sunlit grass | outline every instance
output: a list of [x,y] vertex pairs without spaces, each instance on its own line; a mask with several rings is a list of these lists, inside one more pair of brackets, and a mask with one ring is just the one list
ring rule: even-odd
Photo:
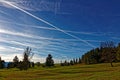
[[0,80],[119,80],[120,78],[120,63],[114,63],[114,67],[110,67],[110,64],[108,63],[103,63],[105,64],[101,64],[87,65],[83,65],[83,64],[71,66],[65,66],[63,67],[59,66],[51,68],[47,68],[39,67],[32,68],[26,71],[20,71],[20,70],[15,68],[13,69],[1,69],[0,72]]

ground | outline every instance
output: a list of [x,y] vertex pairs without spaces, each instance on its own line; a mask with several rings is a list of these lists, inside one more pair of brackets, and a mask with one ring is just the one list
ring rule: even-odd
[[110,63],[103,63],[105,64],[101,64],[85,65],[83,64],[71,66],[67,66],[61,67],[57,65],[56,67],[52,68],[48,68],[38,67],[32,68],[26,71],[21,71],[18,69],[1,69],[0,72],[0,80],[120,80],[120,63],[113,63],[114,67],[112,67],[111,68]]

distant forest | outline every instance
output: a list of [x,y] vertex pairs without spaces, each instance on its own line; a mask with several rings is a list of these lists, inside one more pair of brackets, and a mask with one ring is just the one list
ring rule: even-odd
[[[105,63],[110,63],[111,67],[113,67],[113,64],[111,63],[116,62],[120,62],[120,42],[116,47],[114,43],[115,42],[109,41],[105,42],[101,42],[100,47],[93,49],[87,52],[83,55],[81,56],[83,57],[75,58],[69,61],[65,60],[64,62],[61,61],[60,65],[63,66],[69,66],[83,63],[86,64],[90,64]],[[6,67],[5,65],[5,61],[1,59],[1,56],[0,59],[0,69],[6,68],[10,69],[8,68],[19,68],[21,70],[27,70],[27,69],[35,66],[39,66],[38,67],[42,65],[42,67],[52,67],[56,66],[54,64],[54,60],[51,58],[53,58],[51,54],[48,54],[47,58],[46,56],[46,62],[43,64],[39,63],[41,62],[37,62],[35,63],[30,61],[30,59],[31,59],[34,54],[32,51],[33,50],[29,47],[27,47],[24,52],[23,55],[23,60],[21,61],[19,61],[19,59],[16,55],[13,59],[13,61],[8,63]],[[31,54],[32,56],[30,56]]]
[[89,64],[104,63],[109,62],[107,63],[111,63],[112,68],[113,66],[112,62],[120,62],[120,42],[116,47],[114,43],[115,42],[109,41],[105,42],[101,42],[101,44],[99,48],[96,48],[89,51],[83,55],[82,56],[81,61],[83,62],[81,63]]

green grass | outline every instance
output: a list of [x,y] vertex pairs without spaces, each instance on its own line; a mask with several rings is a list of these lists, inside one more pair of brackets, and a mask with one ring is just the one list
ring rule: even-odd
[[47,68],[39,67],[39,68],[37,67],[30,69],[26,71],[21,71],[17,69],[13,68],[15,69],[1,69],[0,72],[0,80],[120,80],[120,63],[114,63],[114,67],[110,67],[110,64],[109,63],[106,63],[102,64],[97,64],[91,65],[87,65],[79,64],[81,65],[68,66],[62,67],[58,66],[53,68]]

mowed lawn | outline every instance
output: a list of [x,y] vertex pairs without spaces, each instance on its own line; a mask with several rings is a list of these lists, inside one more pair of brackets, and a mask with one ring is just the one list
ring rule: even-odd
[[18,69],[1,69],[0,72],[0,80],[120,80],[120,63],[114,63],[114,67],[110,67],[110,64],[108,63],[103,63],[105,64],[101,64],[87,65],[83,65],[83,64],[71,66],[67,66],[61,67],[62,66],[57,66],[53,68],[48,68],[38,67],[32,68],[26,71],[21,71]]

